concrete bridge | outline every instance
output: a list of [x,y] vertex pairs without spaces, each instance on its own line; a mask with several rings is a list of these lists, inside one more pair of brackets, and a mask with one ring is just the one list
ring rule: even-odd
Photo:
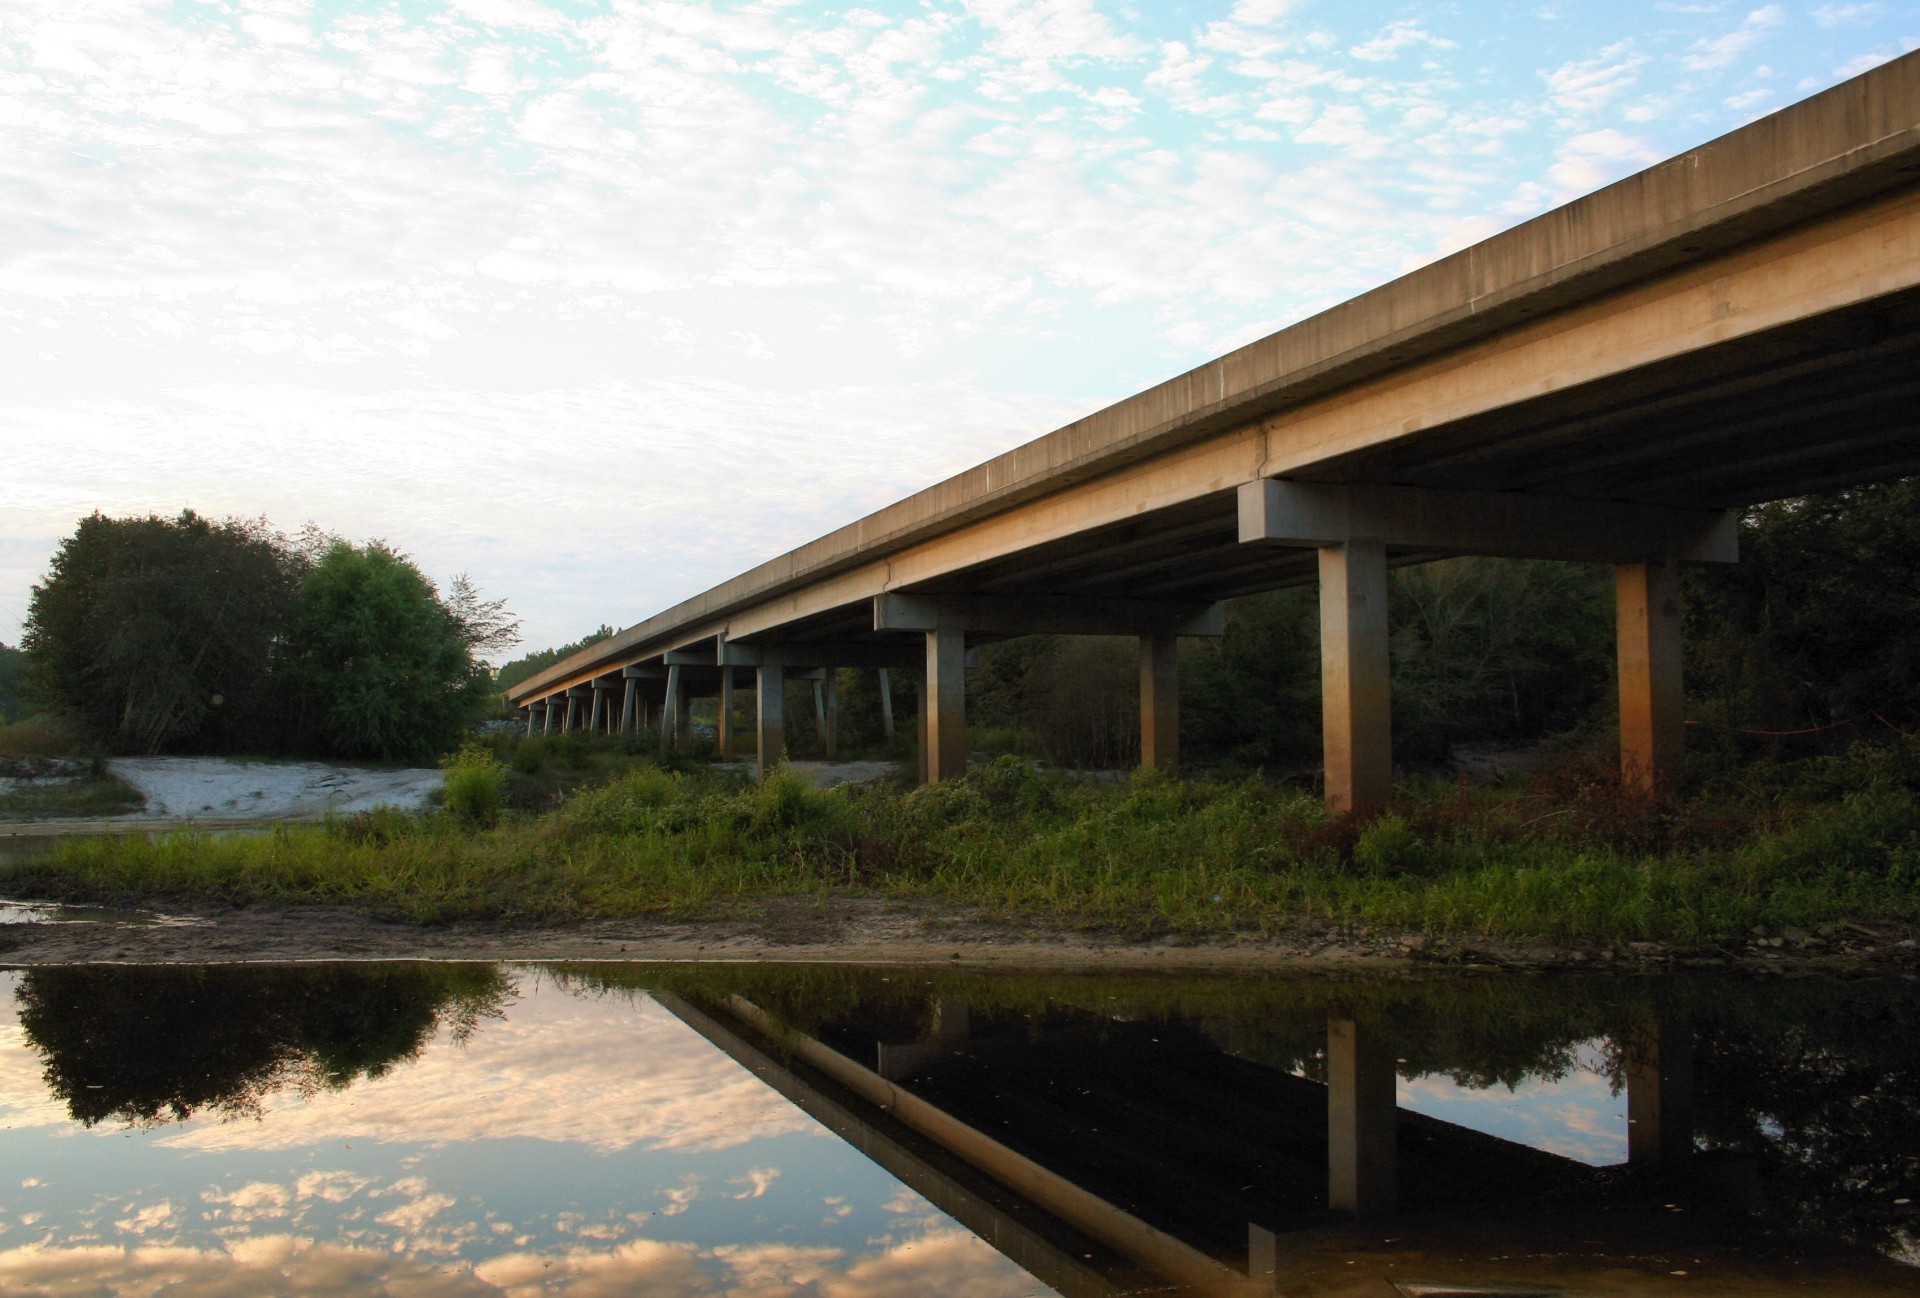
[[833,732],[832,668],[906,670],[920,681],[922,772],[934,781],[961,773],[966,759],[964,681],[968,646],[1001,637],[1050,632],[1138,636],[1143,766],[1166,769],[1178,761],[1177,638],[1222,633],[1221,600],[1318,581],[1327,800],[1336,811],[1377,807],[1392,791],[1386,578],[1389,567],[1463,554],[1607,562],[1616,572],[1621,751],[1625,777],[1651,790],[1679,772],[1683,729],[1678,563],[1735,561],[1737,510],[1754,503],[1920,472],[1920,54],[1915,52],[1059,429],[740,575],[560,662],[509,692],[532,729],[639,727],[659,708],[668,734],[685,735],[690,696],[719,696],[722,749],[733,750],[731,693],[748,671],[759,695],[756,748],[763,769],[783,752],[784,683],[794,671],[817,672],[821,732]]

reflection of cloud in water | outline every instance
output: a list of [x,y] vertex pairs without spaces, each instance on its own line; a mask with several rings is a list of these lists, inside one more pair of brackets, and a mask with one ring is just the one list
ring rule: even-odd
[[581,1144],[605,1154],[633,1146],[694,1151],[721,1150],[770,1136],[825,1131],[652,1001],[585,1001],[547,987],[529,990],[504,1023],[489,1023],[458,1049],[442,1038],[411,1064],[337,1092],[320,1092],[302,1103],[270,1099],[271,1122],[188,1125],[161,1138],[162,1145],[200,1150],[263,1150],[366,1140],[436,1145],[484,1139],[526,1138]]
[[1512,1092],[1504,1085],[1470,1090],[1441,1075],[1399,1081],[1397,1104],[1412,1111],[1594,1165],[1611,1165],[1626,1161],[1626,1097],[1613,1094],[1611,1081],[1598,1065],[1602,1043],[1588,1042],[1576,1052],[1583,1066],[1558,1081],[1530,1078]]
[[263,1293],[403,1292],[411,1298],[525,1298],[557,1294],[569,1298],[694,1298],[781,1298],[801,1290],[830,1298],[1001,1298],[1049,1293],[968,1232],[950,1228],[921,1234],[874,1252],[852,1254],[836,1249],[774,1245],[701,1249],[691,1244],[637,1239],[614,1248],[508,1253],[469,1267],[444,1267],[388,1250],[324,1244],[285,1234],[258,1236],[220,1248],[89,1246],[0,1250],[0,1291],[38,1291],[132,1298],[166,1290],[208,1298],[250,1298]]

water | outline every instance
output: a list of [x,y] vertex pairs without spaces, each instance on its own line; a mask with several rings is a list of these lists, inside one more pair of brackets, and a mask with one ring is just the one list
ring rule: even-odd
[[1354,981],[1267,977],[1086,976],[811,966],[512,966],[416,964],[42,969],[0,975],[0,1293],[752,1295],[1308,1294],[1533,1293],[1920,1293],[1920,988],[1908,981],[1463,977]]

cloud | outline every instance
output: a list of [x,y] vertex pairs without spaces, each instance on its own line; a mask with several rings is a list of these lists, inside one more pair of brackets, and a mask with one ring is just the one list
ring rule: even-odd
[[1716,71],[1729,67],[1749,50],[1786,23],[1786,12],[1784,6],[1773,4],[1750,11],[1736,29],[1714,37],[1704,38],[1693,43],[1681,59],[1682,65],[1691,71]]

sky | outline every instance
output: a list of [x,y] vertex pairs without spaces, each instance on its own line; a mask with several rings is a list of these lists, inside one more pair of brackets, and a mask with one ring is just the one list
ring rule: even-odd
[[59,541],[88,513],[241,515],[394,544],[443,584],[462,571],[523,618],[524,650],[626,625],[970,465],[1453,251],[1920,46],[1920,0],[1818,4],[1569,0],[1397,4],[1326,0],[916,0],[848,6],[797,0],[420,0],[359,4],[328,0],[5,0],[0,5],[0,642],[17,643],[31,592]]

